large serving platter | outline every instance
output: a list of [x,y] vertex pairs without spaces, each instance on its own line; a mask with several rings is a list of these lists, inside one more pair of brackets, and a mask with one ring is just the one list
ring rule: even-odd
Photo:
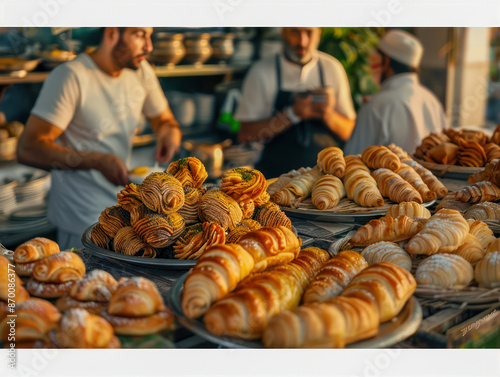
[[[346,348],[384,348],[395,344],[411,336],[418,328],[422,320],[422,312],[421,307],[418,301],[415,297],[411,297],[402,310],[394,319],[380,325],[379,332],[377,336],[348,345]],[[200,319],[196,320],[188,319],[185,315],[181,306],[183,290],[183,284],[188,274],[187,273],[176,281],[171,289],[168,293],[166,300],[174,311],[180,323],[185,327],[194,333],[207,340],[226,348],[263,348],[263,344],[258,340],[247,340],[231,337],[218,337],[207,331],[203,323]]]

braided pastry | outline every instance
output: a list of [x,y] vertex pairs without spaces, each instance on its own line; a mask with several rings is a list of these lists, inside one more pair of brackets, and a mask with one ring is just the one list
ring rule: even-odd
[[139,238],[137,234],[131,226],[125,227],[119,230],[116,235],[114,241],[114,248],[115,252],[122,254],[131,256],[136,255],[151,258],[155,258],[157,255],[157,251],[152,247],[146,244]]
[[481,259],[475,267],[475,279],[480,287],[490,288],[492,289],[500,287],[500,251],[490,253],[486,254],[483,259]]
[[134,208],[136,208],[143,204],[141,200],[140,191],[140,186],[133,183],[129,183],[131,184],[126,185],[124,189],[123,189],[117,194],[117,198],[118,204],[122,206],[125,210],[130,212]]
[[178,211],[184,205],[184,191],[180,182],[170,174],[166,173],[157,172],[149,174],[144,180],[140,192],[142,201],[147,208],[154,212],[162,214],[167,214]]
[[263,174],[258,170],[239,167],[240,168],[235,168],[228,171],[224,174],[221,180],[221,191],[225,193],[238,202],[244,202],[250,200],[255,200],[265,192],[267,188],[267,183]]
[[387,210],[386,215],[395,218],[404,215],[414,218],[430,218],[431,214],[429,210],[422,206],[422,205],[415,202],[402,202],[396,205],[393,205]]
[[226,242],[231,243],[237,243],[243,235],[254,230],[260,229],[262,226],[257,221],[250,219],[245,219],[232,230],[227,234]]
[[355,202],[359,205],[366,207],[378,207],[384,205],[384,200],[377,186],[377,183],[371,175],[369,170],[358,155],[345,156],[346,168],[343,180],[347,197]]
[[400,166],[400,161],[397,155],[392,152],[386,147],[378,145],[376,145],[365,148],[361,156],[362,161],[369,167],[373,169],[385,168],[390,170],[395,171],[399,170]]
[[319,179],[315,184],[312,191],[312,202],[318,210],[327,210],[332,208],[336,206],[339,202],[341,198],[345,196],[345,189],[343,184],[341,180],[335,176],[331,175],[326,175]]
[[377,185],[382,195],[397,203],[414,201],[422,205],[422,198],[418,191],[414,189],[411,185],[402,179],[399,175],[388,169],[381,168],[374,171],[372,173],[373,178],[377,181]]
[[108,236],[100,223],[98,223],[92,228],[91,233],[91,239],[92,241],[95,245],[104,249],[110,250],[112,247],[113,239]]
[[124,209],[119,205],[114,205],[116,206],[109,207],[104,210],[99,217],[99,222],[101,225],[103,230],[110,238],[114,238],[118,230],[126,226],[130,226],[130,214]]
[[284,226],[290,229],[292,228],[292,224],[290,219],[286,215],[280,208],[276,203],[269,202],[264,205],[256,208],[253,215],[253,219],[259,223],[264,227],[269,227]]
[[201,199],[199,206],[199,210],[198,215],[201,221],[206,222],[211,222],[219,224],[224,230],[233,229],[242,220],[243,216],[240,206],[235,200],[220,190],[209,190]]
[[474,272],[470,263],[460,256],[452,254],[448,254],[436,254],[424,260],[418,267],[415,274],[415,278],[419,286],[430,286],[440,288],[451,288],[460,289],[466,286],[472,281]]
[[200,160],[195,157],[187,157],[171,163],[167,168],[166,173],[172,174],[181,184],[183,188],[201,188],[202,184],[204,183],[208,176],[205,168],[203,164]]
[[324,174],[329,174],[341,178],[344,176],[345,168],[345,162],[343,152],[340,148],[334,147],[328,147],[319,152],[317,160],[317,164]]
[[176,254],[174,258],[191,260],[198,259],[203,254],[206,249],[212,245],[223,244],[226,242],[225,230],[219,225],[215,223],[203,223],[201,224],[196,224],[186,228],[183,234],[178,238],[173,247]]
[[382,241],[371,245],[365,248],[361,254],[361,255],[368,263],[370,265],[382,262],[389,262],[395,264],[404,269],[411,272],[412,266],[412,260],[409,254],[402,248],[398,244],[391,242]]

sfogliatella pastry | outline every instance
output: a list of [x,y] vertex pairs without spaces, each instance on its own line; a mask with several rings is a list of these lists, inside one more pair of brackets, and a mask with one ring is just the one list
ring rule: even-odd
[[118,231],[115,237],[114,242],[114,251],[121,254],[133,256],[134,255],[151,258],[155,258],[157,255],[157,250],[153,247],[143,242],[132,227],[128,226],[123,228]]
[[491,289],[500,287],[500,251],[496,251],[486,254],[478,263],[475,268],[475,279],[480,287],[491,288]]
[[16,273],[20,276],[31,276],[36,261],[60,252],[58,244],[51,240],[41,237],[37,237],[26,242],[17,247],[13,256],[15,263],[15,267]]
[[219,224],[224,230],[233,229],[244,218],[239,204],[232,198],[220,190],[209,190],[201,199],[198,211],[198,216],[202,222],[211,222]]
[[185,195],[185,199],[184,204],[177,212],[184,218],[185,225],[191,225],[199,222],[198,213],[199,204],[206,190],[202,188],[198,189],[194,188],[185,188],[184,191]]
[[386,216],[394,217],[395,218],[404,215],[414,218],[430,218],[431,214],[429,210],[422,206],[422,205],[415,202],[402,202],[398,204],[391,206],[386,213]]
[[240,167],[229,170],[225,173],[221,180],[221,191],[225,193],[238,202],[242,202],[250,200],[255,200],[265,192],[267,188],[267,183],[263,174],[257,170]]
[[342,182],[338,177],[331,175],[325,175],[316,182],[313,188],[312,193],[312,202],[318,210],[327,210],[332,208],[336,206],[339,202],[346,194],[344,186]]
[[107,310],[102,312],[102,316],[112,325],[116,334],[138,336],[156,333],[165,329],[172,329],[174,322],[174,314],[167,308],[166,308],[155,284],[146,278],[140,277],[134,277],[132,278],[123,278],[119,280],[115,293],[111,297]]
[[329,174],[341,178],[344,176],[346,165],[344,158],[343,152],[340,148],[334,147],[329,147],[322,150],[318,155],[317,164],[324,174]]
[[141,200],[140,191],[140,186],[133,183],[126,185],[124,189],[123,189],[117,194],[117,198],[118,204],[122,206],[126,211],[130,212],[133,208],[137,208],[143,204]]
[[450,288],[461,289],[469,284],[472,280],[474,276],[474,272],[470,263],[460,256],[452,254],[436,254],[424,260],[418,267],[415,276],[418,286],[426,286],[445,289]]
[[276,203],[269,202],[265,204],[256,208],[253,215],[253,219],[259,223],[264,227],[284,226],[290,229],[292,228],[291,221]]
[[378,188],[375,180],[371,175],[370,171],[358,155],[345,156],[346,166],[346,170],[343,179],[347,197],[363,207],[379,207],[384,205],[384,200]]
[[409,254],[402,248],[398,244],[391,242],[382,241],[371,245],[365,248],[361,254],[361,255],[368,263],[370,265],[382,262],[389,262],[395,264],[404,269],[411,272],[412,266],[412,260]]
[[63,312],[73,308],[79,308],[84,309],[93,314],[98,314],[107,307],[109,301],[117,286],[117,281],[107,272],[100,270],[92,270],[89,274],[74,283],[68,295],[66,295],[58,299],[56,303],[57,308]]
[[499,187],[493,183],[486,181],[482,181],[464,187],[458,191],[455,198],[456,200],[472,204],[489,201],[495,201],[500,199],[500,187]]
[[112,248],[113,243],[113,239],[107,235],[102,226],[99,222],[92,228],[91,233],[91,239],[93,243],[99,247],[109,250],[113,249]]
[[182,187],[187,188],[200,188],[207,178],[208,174],[203,164],[200,160],[195,157],[188,157],[172,162],[167,169],[166,172],[171,174],[181,183]]
[[149,174],[144,180],[141,186],[140,195],[141,193],[141,200],[148,209],[159,214],[169,214],[177,211],[184,205],[184,191],[181,184],[172,174],[158,172]]
[[117,232],[122,228],[126,226],[130,226],[130,216],[129,212],[124,209],[119,205],[116,205],[111,207],[106,208],[101,214],[99,218],[99,222],[101,225],[103,230],[110,238],[114,238]]
[[50,336],[55,346],[59,348],[81,348],[85,349],[120,348],[121,344],[119,340],[114,334],[113,327],[102,317],[90,313],[84,309],[73,308],[64,313],[62,317],[50,334]]
[[219,244],[224,244],[226,241],[226,237],[224,229],[219,225],[215,223],[199,223],[186,228],[184,232],[176,241],[173,247],[175,252],[175,257],[182,260],[186,259],[191,260],[198,259],[203,254],[206,249],[212,245]]
[[237,243],[243,235],[255,230],[259,229],[262,227],[257,221],[250,219],[245,219],[236,227],[228,233],[227,237],[226,242],[231,243]]

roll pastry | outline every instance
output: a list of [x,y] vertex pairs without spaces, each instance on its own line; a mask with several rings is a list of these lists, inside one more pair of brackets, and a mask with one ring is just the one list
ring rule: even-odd
[[17,247],[14,252],[13,258],[16,263],[25,263],[34,262],[41,259],[55,254],[60,252],[59,245],[55,242],[46,238],[41,237],[37,237],[26,242]]
[[166,172],[171,174],[181,183],[182,187],[187,188],[200,188],[207,178],[208,174],[206,171],[205,167],[201,161],[195,157],[188,157],[172,162],[167,169]]
[[467,234],[463,243],[459,247],[452,251],[452,254],[458,255],[462,257],[474,266],[478,261],[482,259],[486,252],[483,248],[480,241],[473,234]]
[[472,265],[459,255],[449,254],[436,254],[424,260],[418,267],[415,274],[415,278],[419,286],[427,286],[444,289],[451,288],[460,289],[468,285],[472,280],[474,276]]
[[431,191],[428,187],[422,180],[419,174],[410,166],[404,163],[401,163],[401,168],[397,172],[405,181],[409,183],[418,191],[422,198],[423,202],[427,202],[437,199],[437,194],[433,191]]
[[340,148],[334,147],[328,147],[319,152],[317,160],[317,165],[323,173],[335,176],[341,179],[344,175],[346,164],[344,159],[343,152]]
[[379,145],[376,145],[365,148],[361,156],[363,162],[369,167],[373,169],[385,168],[390,170],[395,171],[399,170],[401,166],[400,164],[400,160],[397,155],[390,151],[387,147]]
[[404,163],[412,167],[421,177],[423,181],[428,187],[428,188],[436,193],[438,198],[444,197],[448,192],[446,188],[442,183],[432,172],[416,162],[412,160],[405,160]]
[[475,267],[475,279],[481,288],[482,287],[493,289],[500,287],[500,251],[496,251],[487,254],[479,261]]
[[336,206],[339,202],[346,194],[344,186],[341,180],[335,176],[331,175],[326,175],[319,179],[315,184],[312,191],[312,202],[318,210],[327,210],[332,208]]
[[422,206],[422,205],[415,202],[402,202],[396,205],[392,205],[387,211],[385,215],[396,218],[402,215],[405,215],[409,217],[416,218],[430,218],[431,214],[429,210]]
[[372,176],[376,181],[379,189],[382,195],[397,203],[414,201],[420,204],[423,202],[421,195],[414,187],[400,177],[399,175],[388,169],[381,168],[372,172]]
[[483,202],[472,206],[465,212],[464,216],[466,219],[483,220],[500,220],[500,204],[495,203],[491,202]]
[[33,270],[33,277],[40,282],[53,283],[64,283],[81,279],[85,274],[85,265],[80,257],[76,253],[64,251],[37,261]]
[[486,223],[482,222],[483,221],[470,219],[466,221],[469,225],[469,233],[477,238],[481,244],[482,250],[486,250],[491,243],[496,241],[496,239],[493,234],[493,233]]
[[157,172],[148,175],[144,180],[141,186],[140,195],[141,193],[141,200],[148,209],[159,214],[169,214],[178,211],[183,206],[185,197],[183,188],[181,184],[172,174]]
[[267,182],[263,174],[258,170],[239,167],[227,171],[223,176],[221,180],[221,191],[225,193],[238,202],[244,202],[250,200],[254,200],[261,196],[267,190]]
[[477,203],[489,201],[495,201],[500,199],[500,188],[493,183],[486,181],[481,181],[468,186],[466,186],[459,190],[456,195],[455,200],[468,203]]
[[345,156],[346,168],[343,180],[345,187],[347,197],[363,207],[378,207],[384,205],[384,200],[377,186],[376,180],[372,177],[368,168],[363,162],[359,156],[355,155]]
[[409,254],[402,248],[398,244],[391,242],[382,241],[371,245],[367,247],[362,251],[361,256],[366,260],[369,265],[371,265],[382,262],[389,262],[397,265],[407,271],[411,272],[412,268],[412,260]]

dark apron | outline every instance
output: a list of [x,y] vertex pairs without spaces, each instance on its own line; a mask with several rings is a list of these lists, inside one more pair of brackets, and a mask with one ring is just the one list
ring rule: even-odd
[[[322,149],[333,146],[343,147],[342,143],[328,128],[322,120],[308,119],[296,124],[265,142],[264,148],[261,159],[256,165],[256,169],[262,172],[266,178],[274,178],[293,169],[298,169],[301,167],[314,167],[317,163],[317,155]],[[274,107],[274,114],[280,113],[286,108],[294,104],[295,92],[285,91],[281,89],[281,71],[280,56],[276,55],[276,62],[277,82],[278,92],[275,98]],[[325,87],[322,63],[318,60],[321,87]]]

